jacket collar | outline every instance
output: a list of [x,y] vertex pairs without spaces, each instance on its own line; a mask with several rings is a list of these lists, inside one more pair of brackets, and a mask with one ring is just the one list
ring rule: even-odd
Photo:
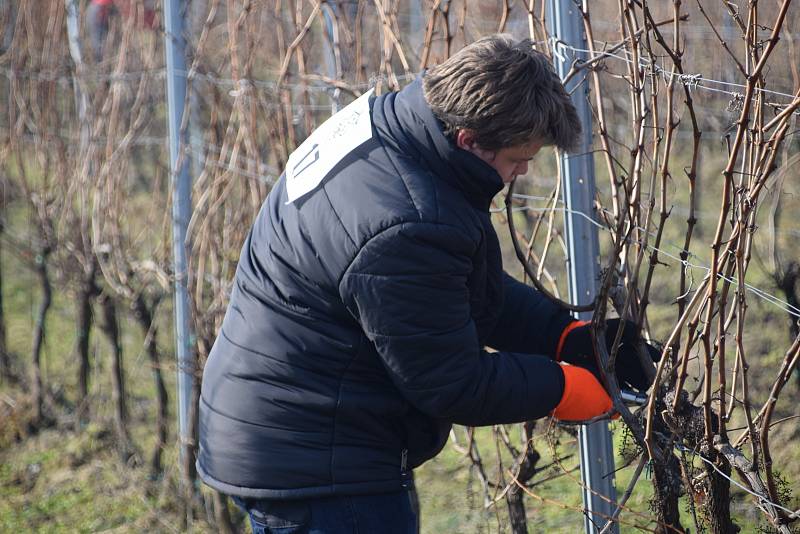
[[422,87],[422,76],[399,92],[378,97],[373,108],[373,119],[377,131],[384,140],[396,145],[399,150],[417,155],[422,164],[430,169],[436,176],[462,192],[472,205],[479,209],[488,210],[491,200],[503,187],[502,179],[492,167],[476,156],[458,147],[444,135],[440,121],[436,118],[424,98]]

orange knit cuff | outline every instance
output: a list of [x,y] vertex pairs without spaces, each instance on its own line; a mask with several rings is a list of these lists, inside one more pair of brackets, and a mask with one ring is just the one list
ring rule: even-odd
[[573,321],[563,330],[560,336],[557,347],[556,354],[556,361],[561,361],[561,353],[562,349],[567,337],[571,331],[575,329],[586,325],[590,323],[590,321]]

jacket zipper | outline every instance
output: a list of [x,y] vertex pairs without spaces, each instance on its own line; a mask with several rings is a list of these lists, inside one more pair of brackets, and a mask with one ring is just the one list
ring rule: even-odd
[[400,466],[401,470],[400,474],[401,476],[401,484],[403,488],[408,488],[410,485],[411,478],[409,475],[407,463],[408,455],[408,449],[402,449],[401,454],[401,461]]

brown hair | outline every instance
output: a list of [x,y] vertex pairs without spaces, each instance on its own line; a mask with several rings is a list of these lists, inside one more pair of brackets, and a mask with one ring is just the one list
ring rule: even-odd
[[444,125],[445,134],[452,138],[458,129],[469,129],[476,132],[476,141],[483,149],[494,150],[536,141],[568,150],[576,145],[581,131],[581,125],[575,109],[559,78],[547,57],[533,49],[531,40],[525,39],[518,41],[506,33],[483,38],[467,46],[442,63],[427,70],[423,76],[424,96],[435,115]]

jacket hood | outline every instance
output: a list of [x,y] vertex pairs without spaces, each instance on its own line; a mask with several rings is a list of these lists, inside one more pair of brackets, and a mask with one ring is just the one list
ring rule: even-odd
[[373,122],[384,143],[392,144],[397,150],[414,155],[438,177],[464,193],[471,204],[480,209],[487,210],[492,199],[504,186],[503,181],[495,169],[473,154],[457,147],[453,142],[444,135],[441,122],[437,119],[425,100],[422,85],[421,75],[414,82],[399,92],[392,93],[378,97],[373,107]]

